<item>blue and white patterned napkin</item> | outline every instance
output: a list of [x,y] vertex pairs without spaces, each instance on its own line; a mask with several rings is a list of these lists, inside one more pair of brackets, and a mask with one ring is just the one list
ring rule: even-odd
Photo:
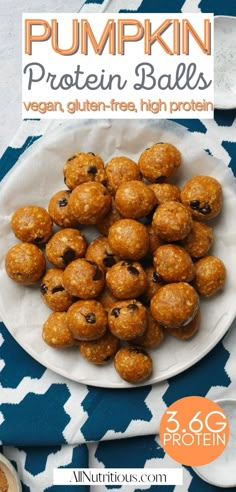
[[[3,445],[3,452],[15,464],[22,479],[24,492],[53,492],[57,490],[67,491],[68,487],[59,488],[52,486],[52,472],[54,467],[145,467],[176,466],[159,445],[156,435],[159,420],[166,407],[179,398],[190,395],[207,396],[212,399],[236,396],[236,327],[232,326],[227,335],[205,358],[184,373],[157,385],[136,388],[131,391],[96,388],[84,386],[66,379],[50,371],[31,358],[13,339],[3,324],[0,322],[1,390],[0,439]],[[231,168],[236,176],[236,110],[223,112],[215,111],[215,120],[178,120],[201,139],[202,147]],[[193,12],[206,11],[218,14],[233,15],[234,2],[223,2],[219,0],[174,0],[168,4],[165,0],[133,0],[129,2],[122,0],[87,0],[83,8],[83,12],[124,12],[128,3],[130,11],[151,12]],[[28,147],[59,123],[43,121],[24,121],[11,146],[7,148],[0,161],[0,172],[1,178],[12,168]],[[215,491],[219,489],[201,481],[190,468],[184,467],[184,486],[167,487],[168,492],[184,492]],[[138,492],[138,489],[122,486],[121,491]],[[99,486],[99,492],[105,492],[108,488]],[[152,487],[147,490],[157,490]]]

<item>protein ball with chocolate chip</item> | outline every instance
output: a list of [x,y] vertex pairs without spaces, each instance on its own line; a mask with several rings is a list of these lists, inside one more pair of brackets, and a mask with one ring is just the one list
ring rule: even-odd
[[166,244],[161,246],[154,252],[153,261],[154,266],[156,271],[164,281],[169,283],[176,282],[190,282],[193,280],[195,273],[194,269],[194,265],[190,256],[185,249],[179,246],[171,244]]
[[177,241],[185,238],[190,232],[192,228],[192,219],[191,214],[185,206],[181,203],[176,202],[172,201],[161,204],[156,210],[154,214],[153,219],[152,226],[155,233],[162,239],[168,242]]
[[148,253],[149,247],[149,236],[146,227],[142,224],[132,219],[121,219],[112,225],[109,231],[108,238],[108,242],[112,251],[118,256],[122,258],[133,260],[138,260],[144,257]]
[[149,305],[151,299],[156,293],[164,284],[164,282],[161,276],[156,272],[154,267],[150,265],[150,267],[145,268],[145,271],[147,279],[147,287],[143,295],[142,296],[142,300],[145,304]]
[[5,265],[6,271],[9,277],[16,282],[22,284],[26,285],[30,285],[35,283],[39,281],[44,274],[46,266],[45,258],[42,252],[38,247],[33,244],[25,243],[19,243],[12,247],[8,252],[5,259]]
[[186,326],[178,328],[168,328],[167,326],[166,330],[168,334],[182,340],[188,340],[192,338],[198,331],[200,326],[200,308],[199,308],[197,313],[193,320],[191,321]]
[[114,365],[116,370],[122,379],[130,383],[135,384],[140,383],[145,380],[151,375],[152,371],[152,360],[149,354],[142,348],[135,346],[128,346],[126,347],[122,347],[116,354],[114,358]]
[[46,255],[49,261],[56,266],[63,269],[70,263],[74,260],[83,257],[85,253],[86,249],[86,241],[84,237],[80,231],[75,229],[69,228],[65,228],[65,229],[58,231],[49,241],[46,246]]
[[119,347],[119,340],[115,337],[108,331],[104,336],[97,340],[93,341],[80,341],[79,346],[81,355],[91,363],[100,365],[109,362],[113,357],[117,351]]
[[146,184],[141,181],[129,181],[121,184],[117,190],[115,197],[115,203],[117,208],[121,215],[125,217],[134,219],[143,217],[150,213],[156,204],[156,200],[154,192]]
[[218,258],[214,256],[207,256],[202,258],[195,263],[195,275],[194,286],[199,294],[202,296],[207,297],[212,295],[219,291],[224,285],[226,277],[226,269],[224,263]]
[[52,234],[52,229],[53,223],[51,218],[47,211],[43,208],[38,206],[25,206],[16,210],[13,214],[11,221],[11,226],[16,237],[20,240],[24,242],[37,244],[37,245],[46,243]]
[[91,152],[85,153],[81,152],[77,152],[69,157],[66,162],[63,170],[65,183],[68,188],[73,189],[79,185],[83,183],[93,181],[98,182],[104,184],[106,183],[106,173],[104,167],[104,163],[100,156]]
[[111,194],[114,195],[121,183],[125,183],[132,180],[141,180],[141,175],[138,167],[136,163],[128,157],[121,156],[119,157],[114,157],[108,162],[106,166],[107,186],[108,189]]
[[83,299],[91,299],[97,297],[101,292],[103,288],[105,283],[104,274],[103,270],[100,269],[96,263],[89,261],[85,259],[79,259],[72,262],[68,265],[64,271],[63,276],[63,284],[66,290],[73,296]]
[[76,218],[79,223],[88,225],[95,224],[100,221],[109,211],[111,207],[111,197],[108,192],[106,188],[101,184],[96,182],[87,182],[89,183],[84,183],[78,186],[72,191],[68,207],[71,214]]
[[171,201],[175,201],[180,202],[180,192],[179,188],[175,185],[167,183],[155,183],[148,186],[153,190],[153,191],[155,195],[158,206],[159,205],[163,203]]
[[110,227],[116,222],[122,218],[115,205],[115,202],[113,197],[112,199],[112,203],[110,211],[106,215],[102,220],[97,222],[96,225],[97,230],[103,235],[106,236],[108,235]]
[[146,290],[147,286],[147,278],[144,270],[141,265],[137,262],[132,262],[127,260],[125,261],[121,261],[116,264],[109,269],[106,274],[106,282],[108,287],[116,298],[120,299],[128,299],[131,297],[138,297]]
[[95,340],[102,337],[105,333],[107,328],[107,313],[99,302],[95,300],[80,300],[73,304],[69,309],[67,313],[67,318],[68,326],[75,339],[82,340]]
[[213,233],[213,229],[204,223],[202,222],[198,222],[194,220],[192,229],[188,236],[181,242],[183,246],[192,258],[200,258],[206,256],[213,243],[214,238]]
[[109,311],[114,305],[114,304],[118,302],[118,300],[111,292],[106,285],[105,287],[97,299],[102,305],[106,311]]
[[187,325],[196,315],[199,305],[199,300],[197,292],[189,283],[180,282],[168,284],[159,289],[158,291],[151,300],[150,307],[152,316],[157,320],[157,322],[166,327],[177,328]]
[[175,174],[181,163],[181,154],[179,150],[173,145],[168,143],[157,143],[142,152],[139,159],[138,164],[140,170],[142,174],[146,179],[152,183],[162,183]]
[[114,255],[108,243],[108,239],[105,237],[99,237],[92,241],[89,245],[86,252],[85,257],[88,260],[93,261],[97,263],[99,267],[106,271],[108,270],[119,261],[118,257]]
[[142,346],[142,347],[150,349],[155,348],[160,345],[164,338],[164,331],[163,327],[159,325],[157,321],[154,319],[149,310],[147,310],[148,316],[147,328],[145,332],[142,336],[136,338],[133,342],[135,345]]
[[143,335],[147,327],[147,312],[144,306],[139,302],[134,299],[122,301],[117,302],[113,307],[108,313],[108,322],[109,328],[113,335],[122,340],[128,341],[133,339],[139,336]]
[[59,191],[53,195],[49,202],[48,209],[50,215],[54,223],[61,227],[74,227],[77,225],[77,221],[71,214],[68,209],[68,204],[70,196],[70,190],[63,190]]
[[63,285],[63,270],[56,268],[52,268],[47,271],[42,280],[40,290],[42,299],[48,307],[54,311],[60,312],[67,311],[68,309],[74,301],[73,297],[66,291]]
[[215,178],[208,176],[195,176],[188,181],[184,186],[181,192],[181,200],[183,204],[187,207],[194,217],[200,220],[207,220],[211,219],[215,217],[220,213],[222,206],[222,188],[219,182]]
[[50,314],[48,318],[45,322],[42,329],[42,337],[45,342],[50,346],[54,348],[63,348],[70,347],[76,344],[76,341],[68,327],[67,320],[67,313],[63,312],[55,312]]

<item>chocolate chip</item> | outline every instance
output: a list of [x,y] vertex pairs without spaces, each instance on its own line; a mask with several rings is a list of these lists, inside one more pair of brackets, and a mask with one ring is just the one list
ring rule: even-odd
[[96,175],[98,171],[96,166],[91,166],[87,169],[87,173],[89,174]]
[[63,291],[65,290],[63,286],[61,285],[59,286],[55,286],[52,290],[52,294]]
[[96,155],[92,152],[91,152],[86,153],[94,156]]
[[207,215],[211,213],[211,208],[209,204],[208,203],[203,206],[205,207],[199,208],[199,212],[204,215]]
[[127,308],[130,312],[131,311],[137,311],[139,309],[137,305],[134,303],[130,304],[127,306]]
[[68,190],[64,190],[67,194],[71,194],[72,192],[72,190],[70,189]]
[[111,315],[115,317],[116,318],[118,318],[120,314],[120,308],[118,307],[116,308],[115,308],[111,311]]
[[166,176],[160,176],[155,179],[155,183],[159,183],[160,184],[165,182],[166,180]]
[[194,210],[198,210],[200,205],[200,201],[198,200],[192,200],[190,203],[190,207]]
[[41,284],[40,288],[40,292],[44,295],[47,293],[48,289],[48,288],[45,284]]
[[139,270],[135,267],[131,265],[127,267],[127,269],[129,273],[131,273],[133,275],[138,276],[139,274]]
[[58,202],[59,207],[66,207],[68,204],[68,200],[64,197],[62,198],[60,198]]
[[147,352],[143,349],[138,347],[128,347],[129,352],[138,354],[142,354],[146,356],[148,356]]
[[124,260],[121,265],[123,266],[132,265],[132,261],[128,260]]
[[74,155],[66,160],[68,161],[66,162],[69,162],[75,159],[76,157],[76,155]]
[[64,252],[62,256],[64,263],[67,265],[72,261],[75,259],[75,251],[71,248],[67,248]]
[[104,257],[103,262],[104,266],[108,268],[112,267],[115,263],[116,265],[116,261],[113,255],[108,256]]
[[154,283],[158,283],[162,281],[163,280],[161,276],[158,272],[153,272],[152,280]]
[[96,322],[96,315],[94,313],[90,313],[86,315],[85,318],[87,322],[87,323],[91,324],[95,324]]
[[42,237],[36,237],[34,240],[35,243],[40,243],[44,241],[44,238]]
[[67,184],[66,181],[66,176],[64,176],[64,183]]
[[101,269],[100,269],[96,263],[94,263],[95,272],[92,278],[95,281],[101,280],[103,277],[103,273]]

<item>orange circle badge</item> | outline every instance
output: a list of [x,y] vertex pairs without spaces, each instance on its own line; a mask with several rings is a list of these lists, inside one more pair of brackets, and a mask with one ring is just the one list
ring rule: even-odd
[[176,461],[182,464],[193,466],[199,466],[207,464],[216,459],[224,450],[227,444],[229,437],[229,424],[226,416],[218,404],[213,401],[203,397],[195,396],[190,396],[178,400],[169,407],[164,414],[161,420],[160,427],[160,438],[162,446],[168,455]]

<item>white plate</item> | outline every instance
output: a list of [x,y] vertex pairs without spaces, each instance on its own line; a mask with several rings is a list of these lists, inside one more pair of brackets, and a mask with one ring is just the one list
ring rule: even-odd
[[235,473],[236,461],[236,399],[220,399],[215,401],[222,409],[228,419],[230,430],[229,440],[223,453],[211,463],[197,467],[193,467],[193,469],[200,478],[206,482],[221,488],[227,488],[236,487],[236,477]]
[[5,456],[0,453],[0,466],[5,474],[8,482],[8,492],[22,492],[22,489],[18,474],[17,473],[15,469],[11,463]]
[[193,175],[206,174],[214,176],[222,183],[224,192],[224,206],[220,217],[214,221],[215,241],[213,252],[225,262],[228,272],[228,277],[224,290],[209,300],[202,301],[202,320],[200,332],[191,340],[184,342],[168,336],[160,347],[152,352],[154,367],[153,375],[145,384],[159,382],[180,373],[194,364],[210,351],[227,331],[236,314],[236,272],[235,251],[236,237],[235,226],[236,192],[235,181],[231,171],[221,162],[210,156],[202,150],[197,136],[189,132],[182,126],[172,122],[162,120],[157,122],[126,120],[108,121],[101,120],[93,122],[79,122],[71,123],[71,127],[49,134],[37,142],[25,153],[20,161],[3,180],[0,190],[0,209],[2,216],[0,223],[1,248],[2,252],[0,267],[0,314],[6,326],[21,346],[37,360],[45,366],[70,379],[84,383],[104,387],[123,388],[131,386],[122,381],[111,364],[101,367],[93,366],[81,357],[77,349],[55,350],[46,345],[41,338],[41,327],[50,312],[40,298],[38,287],[24,287],[16,284],[7,277],[4,267],[4,256],[8,250],[16,241],[9,224],[11,214],[16,208],[25,204],[34,204],[46,207],[50,197],[56,191],[64,188],[62,172],[63,164],[68,156],[79,149],[86,152],[91,151],[99,153],[105,161],[115,155],[127,155],[136,160],[143,149],[158,141],[171,142],[179,148],[183,156],[183,163],[178,175],[178,182],[180,186]]
[[236,17],[226,16],[216,16],[214,19],[214,92],[214,106],[218,109],[229,109],[236,108]]

